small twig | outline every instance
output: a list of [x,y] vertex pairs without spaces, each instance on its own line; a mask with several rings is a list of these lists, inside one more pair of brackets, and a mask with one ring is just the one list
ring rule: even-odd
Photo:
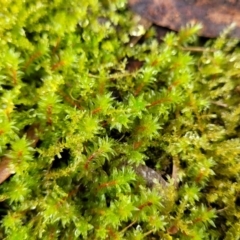
[[151,230],[149,231],[145,233],[144,232],[144,237],[145,237],[152,233],[154,230]]
[[178,167],[179,163],[179,159],[176,157],[177,158],[173,159],[173,163],[172,174],[172,178],[174,181],[174,185],[176,189],[178,186],[178,169],[179,171]]
[[201,47],[180,47],[180,49],[184,51],[199,52],[214,52],[217,50]]
[[218,213],[220,213],[228,209],[229,207],[228,206],[226,207],[215,211]]
[[218,106],[226,108],[228,108],[228,105],[219,101],[212,101],[211,103]]
[[121,233],[125,232],[127,229],[134,225],[137,221],[136,220],[134,221],[126,227],[125,228],[121,230]]
[[174,182],[174,185],[177,189],[178,185],[178,181],[177,176],[178,170],[177,166],[173,163],[172,176],[172,178]]
[[[133,74],[134,73],[130,73],[126,72],[128,73],[113,74],[110,75],[105,78],[107,78],[111,79],[112,78],[116,79],[117,78],[121,78],[129,76],[132,76]],[[101,76],[94,75],[89,73],[88,76],[90,77],[97,78],[98,79],[103,77]]]

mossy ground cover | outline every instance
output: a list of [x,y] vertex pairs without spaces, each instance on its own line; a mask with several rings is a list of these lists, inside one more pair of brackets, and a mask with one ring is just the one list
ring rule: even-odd
[[[12,176],[0,184],[0,238],[9,240],[30,239],[209,239],[240,239],[240,141],[239,137],[240,99],[240,55],[237,40],[226,39],[226,33],[199,48],[198,25],[185,27],[178,34],[170,33],[159,44],[152,27],[145,35],[142,41],[133,46],[129,44],[134,26],[131,13],[126,9],[126,1],[120,0],[113,1],[81,0],[64,1],[58,0],[18,1],[0,0],[0,105],[0,154],[2,161],[8,160]],[[151,188],[134,169],[143,163],[162,174],[168,184],[165,188],[157,181]],[[130,71],[128,65],[133,59],[143,65],[135,71]],[[177,169],[173,175],[171,169]]]

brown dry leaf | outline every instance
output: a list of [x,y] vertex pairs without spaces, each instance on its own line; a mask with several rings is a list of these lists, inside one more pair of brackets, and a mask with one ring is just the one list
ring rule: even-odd
[[130,8],[135,12],[151,21],[156,24],[160,26],[167,27],[173,30],[177,31],[183,26],[190,22],[198,22],[202,24],[203,28],[200,35],[208,37],[216,37],[227,27],[233,23],[237,24],[235,28],[229,35],[232,37],[240,38],[240,1],[236,0],[167,0],[128,0]]
[[31,125],[28,129],[26,133],[27,137],[31,142],[32,140],[31,144],[31,147],[35,148],[37,143],[39,140],[38,132],[40,127],[40,124],[34,123],[36,124]]
[[172,226],[168,229],[168,233],[171,235],[173,235],[177,233],[178,233],[179,229],[177,226],[174,225]]
[[4,157],[2,161],[0,163],[0,184],[6,180],[12,173],[13,175],[13,173],[10,168],[9,163],[10,163],[10,159],[5,157]]
[[130,72],[131,73],[136,72],[138,70],[143,66],[144,62],[142,61],[137,60],[132,58],[131,57],[128,61],[126,68],[126,70]]

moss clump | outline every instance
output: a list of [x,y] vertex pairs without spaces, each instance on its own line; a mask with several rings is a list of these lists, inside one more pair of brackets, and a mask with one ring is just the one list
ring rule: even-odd
[[[188,26],[177,34],[169,33],[161,45],[156,41],[152,29],[147,33],[143,43],[131,47],[129,34],[134,26],[131,22],[131,14],[125,8],[126,2],[122,0],[112,1],[55,1],[24,1],[1,1],[0,28],[0,146],[2,161],[9,161],[9,167],[14,174],[0,185],[0,211],[1,217],[0,236],[4,239],[175,239],[239,239],[240,227],[240,177],[240,141],[239,136],[240,98],[239,94],[240,56],[236,40],[227,40],[225,33],[215,41],[208,42],[201,53],[191,52],[198,43],[196,36],[200,26]],[[164,188],[159,182],[150,188],[144,179],[136,172],[136,167],[146,164],[154,170],[161,172],[169,184]],[[131,58],[141,62],[142,67],[132,72],[127,70]],[[177,169],[173,179],[169,178],[173,169]],[[178,188],[173,186],[178,179]]]

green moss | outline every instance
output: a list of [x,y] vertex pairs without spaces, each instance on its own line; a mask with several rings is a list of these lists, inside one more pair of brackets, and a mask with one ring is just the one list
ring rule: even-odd
[[[131,13],[126,10],[126,0],[110,1],[31,1],[24,1],[1,1],[0,24],[0,157],[11,160],[10,166],[15,173],[0,185],[0,236],[4,239],[190,239],[239,239],[240,177],[240,155],[239,122],[240,118],[239,95],[240,56],[237,41],[226,39],[225,32],[216,40],[207,42],[199,51],[195,52],[198,42],[196,35],[200,26],[187,26],[177,34],[169,33],[161,44],[157,42],[151,28],[143,42],[134,46],[130,44],[130,33],[134,27]],[[134,169],[142,163],[162,173],[169,183],[165,188],[159,183],[150,188],[147,183]],[[143,66],[135,71],[128,71],[128,64],[133,59],[140,61]],[[174,187],[176,176],[171,180],[171,170],[177,167],[178,188]]]

